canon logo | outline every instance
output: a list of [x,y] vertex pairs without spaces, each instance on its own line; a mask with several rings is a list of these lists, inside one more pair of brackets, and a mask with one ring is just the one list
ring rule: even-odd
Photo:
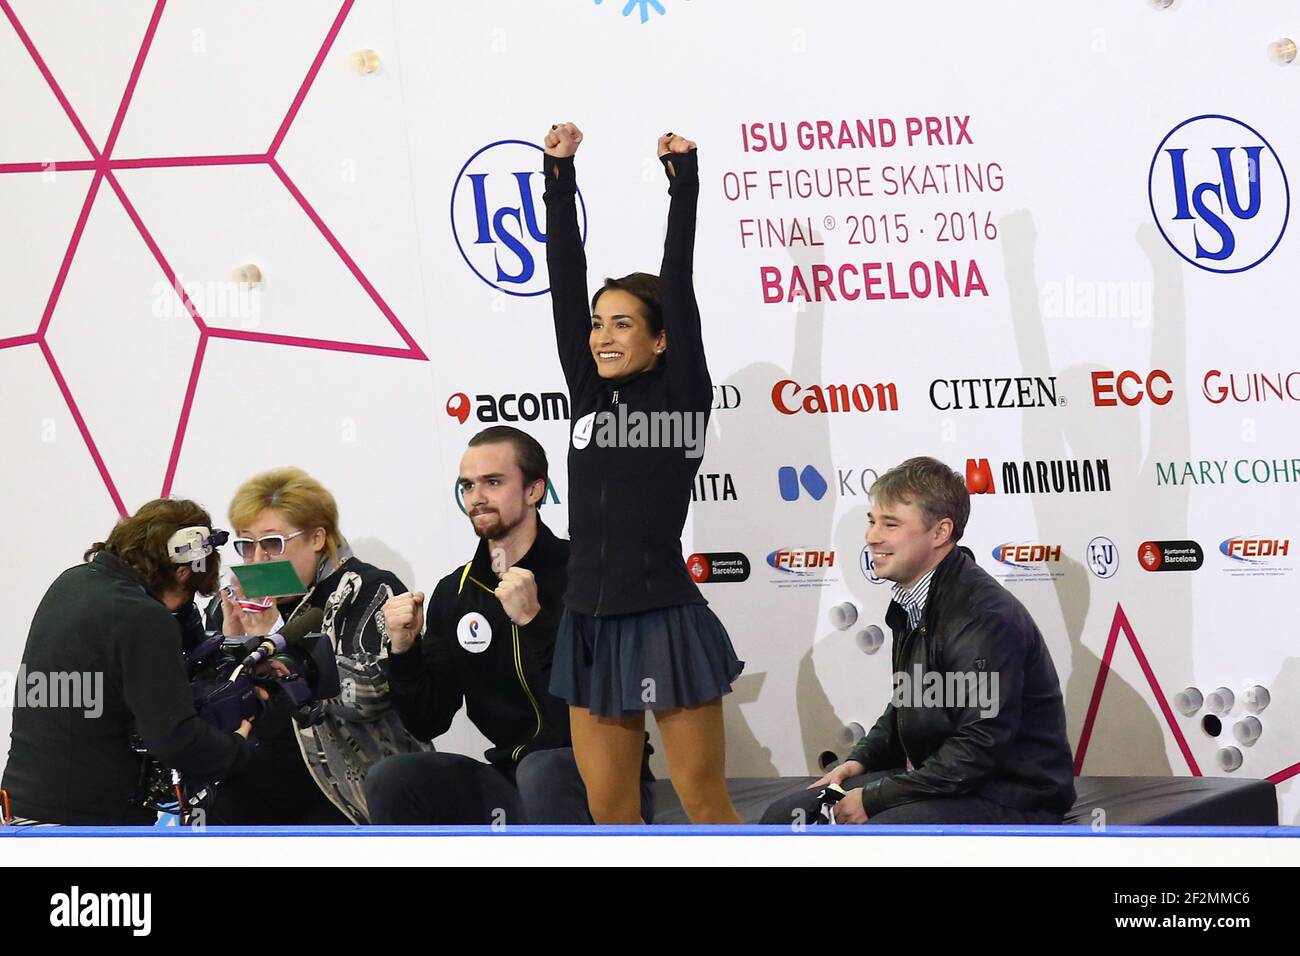
[[1300,371],[1285,373],[1225,373],[1215,369],[1207,372],[1203,381],[1203,394],[1210,403],[1219,404],[1229,400],[1239,403],[1275,401],[1300,401]]
[[802,386],[793,380],[786,379],[775,383],[770,396],[775,408],[783,414],[792,415],[802,412],[808,413],[890,411],[898,411],[897,389],[894,383],[881,383],[871,386],[861,383],[852,385]]
[[1148,397],[1153,404],[1164,406],[1169,403],[1173,396],[1172,379],[1166,371],[1156,369],[1144,376],[1139,373],[1129,370],[1119,372],[1109,371],[1096,371],[1091,374],[1094,404],[1099,407],[1115,407],[1121,403],[1127,406],[1136,406]]

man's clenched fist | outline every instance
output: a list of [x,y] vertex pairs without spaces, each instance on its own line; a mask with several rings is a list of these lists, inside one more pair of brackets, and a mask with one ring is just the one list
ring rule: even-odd
[[553,126],[544,138],[545,154],[559,158],[565,158],[574,156],[584,136],[574,123],[563,123]]
[[517,567],[511,567],[503,575],[495,591],[512,623],[521,626],[528,624],[541,610],[538,600],[535,577],[531,571]]
[[391,651],[395,653],[405,653],[414,645],[424,627],[424,607],[425,595],[421,592],[410,592],[388,598],[383,607],[386,624],[389,632]]

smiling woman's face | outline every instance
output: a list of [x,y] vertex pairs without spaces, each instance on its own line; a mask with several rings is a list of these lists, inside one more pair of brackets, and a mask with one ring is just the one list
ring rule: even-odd
[[589,344],[599,375],[605,379],[621,380],[653,368],[667,345],[666,332],[652,334],[643,303],[635,295],[619,289],[609,289],[599,296],[593,313]]

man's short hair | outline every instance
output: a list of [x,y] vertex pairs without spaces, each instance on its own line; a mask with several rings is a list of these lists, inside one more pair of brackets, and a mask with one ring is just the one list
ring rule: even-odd
[[933,458],[922,456],[908,459],[879,477],[870,488],[869,494],[873,501],[913,504],[919,509],[930,527],[946,516],[953,523],[952,542],[961,540],[970,515],[970,495],[963,477],[945,464]]
[[[509,443],[514,447],[516,462],[522,472],[525,488],[536,480],[542,480],[549,486],[547,455],[541,444],[529,434],[515,427],[504,425],[498,425],[486,428],[474,435],[469,442],[467,447],[476,447],[488,444]],[[537,505],[539,509],[545,500],[545,489]]]

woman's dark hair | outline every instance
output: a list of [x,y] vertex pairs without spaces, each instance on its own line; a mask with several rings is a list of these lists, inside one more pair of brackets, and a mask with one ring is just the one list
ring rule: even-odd
[[[522,473],[525,487],[540,479],[549,485],[547,456],[544,449],[539,442],[530,435],[520,429],[504,425],[498,425],[486,428],[474,435],[468,443],[468,447],[476,447],[487,444],[506,443],[513,445],[516,462]],[[545,499],[545,490],[537,506],[540,508]]]
[[603,286],[592,297],[592,311],[594,312],[599,299],[606,291],[615,290],[623,291],[637,298],[644,306],[647,323],[652,336],[657,336],[663,329],[662,303],[659,276],[638,272],[619,278],[606,278]]
[[[145,504],[133,515],[118,521],[106,541],[93,544],[82,557],[89,562],[98,551],[114,555],[130,567],[140,576],[149,592],[159,599],[167,591],[177,586],[175,569],[186,566],[172,563],[166,547],[169,539],[179,529],[192,526],[212,527],[211,516],[197,503],[184,499],[156,499]],[[202,570],[191,564],[193,572],[188,585],[204,596],[214,593],[219,583],[220,555],[215,551],[203,563]]]

